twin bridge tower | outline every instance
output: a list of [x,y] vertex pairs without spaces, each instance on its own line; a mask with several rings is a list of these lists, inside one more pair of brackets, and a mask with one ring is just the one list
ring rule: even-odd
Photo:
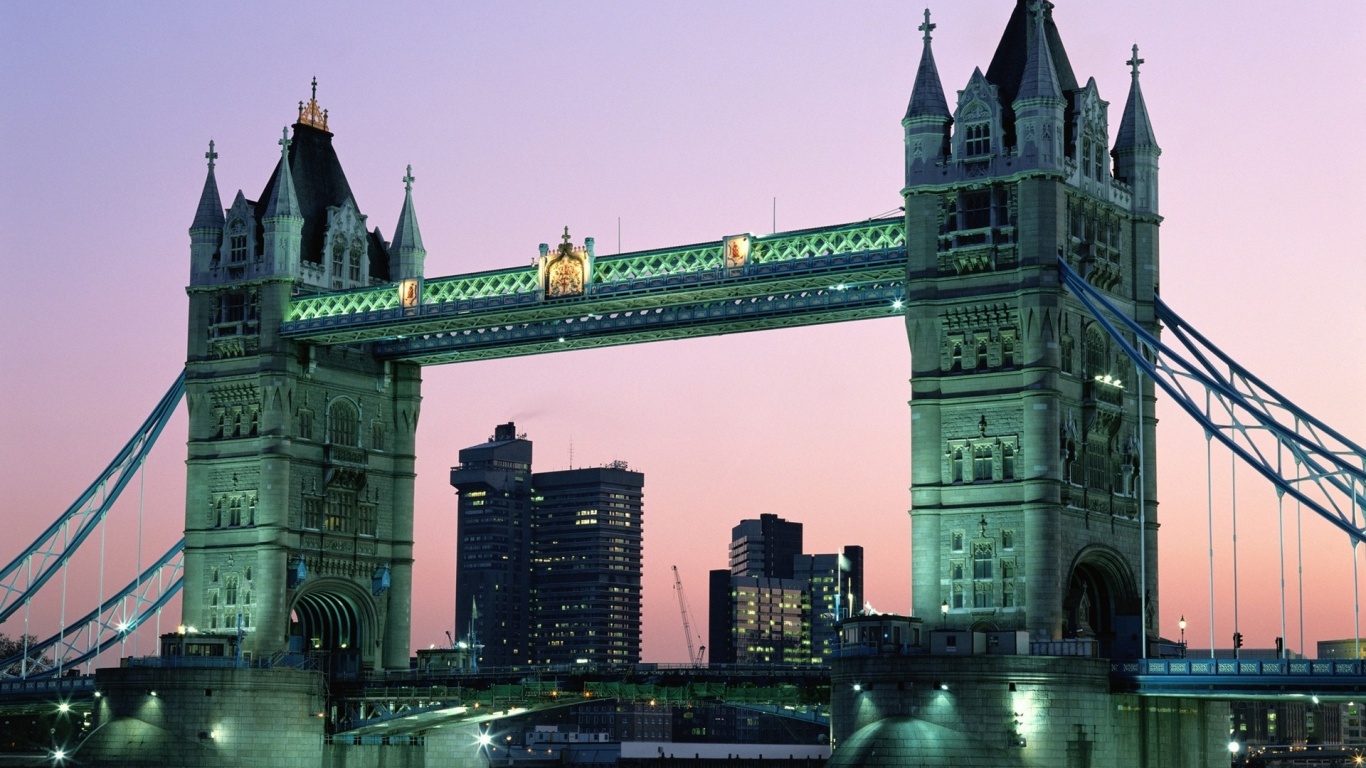
[[1137,49],[1116,141],[1111,145],[1108,107],[1094,79],[1078,84],[1047,4],[1017,5],[987,71],[974,70],[951,109],[933,58],[928,11],[919,63],[905,119],[905,216],[764,236],[738,235],[688,247],[597,258],[591,241],[543,246],[536,266],[427,279],[409,172],[402,212],[390,240],[360,212],[334,148],[327,114],[312,97],[279,143],[280,161],[258,197],[221,205],[211,144],[207,178],[192,226],[186,390],[189,408],[183,621],[206,632],[243,633],[243,651],[257,657],[302,650],[329,651],[367,669],[408,669],[413,547],[414,438],[420,411],[422,365],[898,315],[904,316],[913,364],[911,412],[914,613],[954,629],[1026,630],[1033,640],[1091,637],[1109,654],[1138,656],[1141,637],[1157,630],[1155,447],[1152,390],[1060,282],[1059,256],[1153,332],[1158,259],[1158,149],[1140,91]]

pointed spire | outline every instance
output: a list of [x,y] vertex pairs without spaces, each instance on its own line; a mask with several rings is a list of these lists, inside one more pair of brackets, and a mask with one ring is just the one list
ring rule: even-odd
[[282,137],[279,141],[281,148],[281,157],[278,176],[265,212],[265,218],[289,216],[298,218],[302,218],[290,167],[289,149],[291,142],[287,127],[282,129]]
[[412,168],[410,164],[403,179],[405,186],[405,198],[398,222],[395,229],[393,242],[391,248],[396,254],[406,250],[425,251],[420,233],[412,199],[412,183],[415,179],[412,174]]
[[422,240],[412,199],[412,184],[415,180],[412,171],[412,166],[408,165],[403,181],[405,185],[405,198],[398,222],[395,228],[394,238],[389,250],[393,256],[393,279],[397,280],[422,277],[426,252]]
[[1032,0],[1029,4],[1031,31],[1029,36],[1026,57],[1016,101],[1040,98],[1062,99],[1062,91],[1049,47],[1044,22],[1047,3],[1042,0]]
[[1132,50],[1133,54],[1128,63],[1131,68],[1131,87],[1116,138],[1115,149],[1120,150],[1143,148],[1156,148],[1157,145],[1139,83],[1139,66],[1145,61],[1138,57],[1138,47],[1135,43]]
[[224,210],[222,206],[214,172],[215,166],[215,161],[218,156],[214,149],[214,143],[211,139],[209,143],[209,151],[204,155],[208,161],[208,171],[191,229],[223,229],[225,222]]
[[930,11],[927,7],[924,13],[925,22],[917,28],[924,33],[922,53],[905,119],[920,117],[937,117],[947,118],[951,117],[931,47],[932,31],[938,26],[930,22]]

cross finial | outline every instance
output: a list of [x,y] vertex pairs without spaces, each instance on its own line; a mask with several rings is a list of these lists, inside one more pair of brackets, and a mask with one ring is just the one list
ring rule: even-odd
[[216,159],[219,155],[215,151],[215,142],[211,139],[209,143],[209,150],[205,155],[206,159],[208,159],[208,167],[211,172],[214,168]]
[[564,233],[562,238],[564,247],[569,247],[571,244],[571,239],[568,226],[566,225],[564,228]]
[[311,98],[316,101],[316,95],[317,81],[316,76],[313,76],[311,84]]
[[292,142],[289,138],[288,131],[288,127],[284,127],[282,130],[282,137],[278,142],[282,148],[282,157],[287,159],[288,150]]
[[405,191],[411,191],[412,184],[415,180],[415,178],[412,174],[412,167],[410,163],[407,167],[405,177],[402,179],[405,184]]
[[930,10],[927,7],[924,12],[924,23],[917,28],[924,33],[924,42],[928,45],[931,41],[931,33],[938,26],[930,22],[931,16]]
[[1138,57],[1138,47],[1135,43],[1132,48],[1132,56],[1130,60],[1125,62],[1131,66],[1131,73],[1133,78],[1137,79],[1139,74],[1139,65],[1143,64],[1145,60]]

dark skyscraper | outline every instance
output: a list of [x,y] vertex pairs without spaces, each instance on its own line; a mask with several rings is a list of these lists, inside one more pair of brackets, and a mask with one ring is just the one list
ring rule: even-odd
[[480,644],[479,663],[488,667],[532,663],[573,663],[583,659],[596,663],[637,663],[640,658],[640,625],[643,474],[630,471],[622,461],[603,467],[532,474],[532,443],[516,433],[514,423],[498,425],[490,441],[459,451],[460,465],[451,470],[451,484],[459,490],[456,607],[458,640]]
[[457,523],[458,537],[456,599],[456,631],[460,640],[484,646],[478,657],[481,664],[497,666],[528,663],[532,650],[529,641],[531,626],[528,620],[532,519],[532,442],[517,436],[513,422],[496,426],[494,436],[485,443],[459,451],[460,466],[451,469],[450,482],[459,492]]
[[732,540],[730,546],[730,568],[733,576],[753,576],[786,579],[793,578],[793,557],[802,552],[802,524],[786,521],[774,514],[761,514],[759,519],[744,520],[732,529]]
[[534,473],[531,616],[536,663],[573,663],[583,659],[596,663],[639,663],[641,642],[642,498],[643,474],[630,471],[623,461],[605,467]]

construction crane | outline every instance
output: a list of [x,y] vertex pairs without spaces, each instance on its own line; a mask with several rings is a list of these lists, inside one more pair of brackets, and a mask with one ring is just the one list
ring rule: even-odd
[[699,645],[695,646],[693,633],[691,629],[690,613],[677,566],[672,566],[675,583],[675,589],[680,609],[687,645],[689,662],[695,666],[701,666],[706,649],[706,645]]

